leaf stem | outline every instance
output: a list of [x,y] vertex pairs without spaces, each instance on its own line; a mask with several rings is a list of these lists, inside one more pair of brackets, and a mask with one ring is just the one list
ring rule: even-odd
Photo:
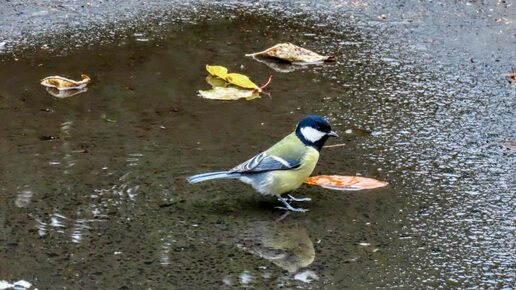
[[264,85],[260,86],[260,89],[264,89],[265,88],[271,83],[272,79],[272,77],[274,76],[270,75],[268,80]]

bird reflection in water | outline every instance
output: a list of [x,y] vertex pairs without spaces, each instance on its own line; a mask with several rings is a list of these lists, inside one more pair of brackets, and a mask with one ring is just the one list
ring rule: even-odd
[[300,269],[308,266],[315,260],[315,252],[313,244],[305,229],[295,224],[279,221],[261,221],[251,223],[237,238],[237,247],[249,253],[270,261],[274,264],[291,273],[295,273]]

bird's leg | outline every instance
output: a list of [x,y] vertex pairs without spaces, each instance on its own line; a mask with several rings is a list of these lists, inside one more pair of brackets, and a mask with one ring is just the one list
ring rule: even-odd
[[306,202],[311,201],[311,198],[297,198],[291,195],[292,194],[287,194],[288,198],[288,201],[301,202]]
[[281,206],[276,207],[276,208],[289,211],[300,212],[304,212],[308,211],[307,209],[299,208],[295,208],[290,205],[284,197],[278,196],[278,200],[282,202],[285,206],[286,207],[279,207]]

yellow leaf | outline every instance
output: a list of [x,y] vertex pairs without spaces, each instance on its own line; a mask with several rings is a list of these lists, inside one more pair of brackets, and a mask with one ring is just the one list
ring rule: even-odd
[[224,80],[214,76],[210,75],[208,75],[205,80],[206,80],[207,83],[213,87],[225,87],[229,85],[229,83]]
[[243,88],[257,90],[261,92],[261,89],[246,76],[242,74],[233,73],[227,74],[226,79],[226,81],[232,84]]
[[207,99],[218,100],[235,100],[242,99],[251,100],[259,97],[259,93],[256,91],[243,89],[232,87],[215,87],[210,90],[198,90],[200,96]]
[[321,55],[309,50],[298,46],[291,43],[281,43],[260,52],[248,54],[245,56],[252,56],[263,55],[284,60],[291,62],[298,63],[320,63],[326,61],[333,61],[335,57],[329,56],[325,56]]
[[210,74],[214,76],[218,77],[222,79],[226,79],[228,73],[228,69],[222,66],[214,66],[206,65],[206,69],[208,72]]
[[326,188],[336,190],[349,191],[353,191],[367,189],[372,189],[386,186],[389,183],[370,178],[354,176],[325,175],[321,175],[319,176],[313,176],[308,178],[303,182],[312,185],[317,185]]
[[50,76],[45,78],[41,80],[40,84],[47,87],[51,87],[55,88],[59,90],[82,89],[83,88],[91,81],[90,77],[84,74],[81,75],[82,79],[81,81],[77,81],[69,79],[59,76]]

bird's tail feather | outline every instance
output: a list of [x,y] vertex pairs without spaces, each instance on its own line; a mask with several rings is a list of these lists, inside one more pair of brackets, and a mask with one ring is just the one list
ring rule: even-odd
[[239,178],[241,174],[237,173],[230,173],[226,171],[223,171],[219,172],[213,172],[194,175],[187,178],[187,181],[191,184],[205,181],[215,179],[230,179]]

